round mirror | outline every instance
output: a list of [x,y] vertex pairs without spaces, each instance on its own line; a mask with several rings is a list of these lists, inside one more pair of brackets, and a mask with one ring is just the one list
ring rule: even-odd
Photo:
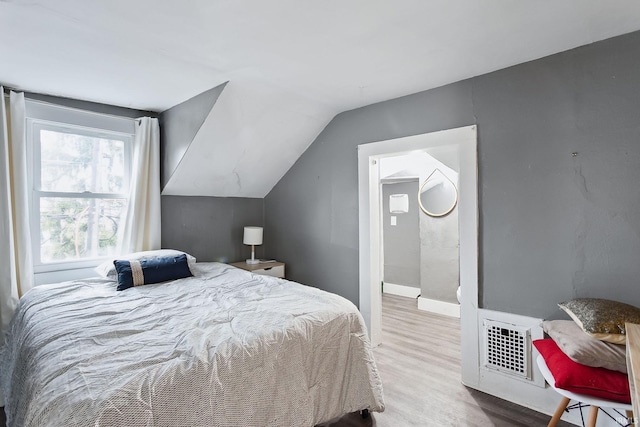
[[458,192],[454,183],[438,169],[436,168],[427,178],[423,183],[418,192],[418,200],[421,210],[427,214],[434,217],[441,217],[450,213],[456,206],[458,199]]

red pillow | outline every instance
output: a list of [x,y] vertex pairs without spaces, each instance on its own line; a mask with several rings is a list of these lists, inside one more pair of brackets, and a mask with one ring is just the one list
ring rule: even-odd
[[575,362],[563,353],[553,339],[542,339],[533,341],[533,343],[545,361],[555,380],[555,387],[580,394],[588,395],[623,403],[631,403],[628,378],[626,374],[599,367],[590,367]]

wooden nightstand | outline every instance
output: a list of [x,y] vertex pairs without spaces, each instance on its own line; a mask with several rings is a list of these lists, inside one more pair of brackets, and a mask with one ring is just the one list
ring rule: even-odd
[[285,278],[285,264],[281,262],[264,262],[257,264],[247,264],[246,261],[239,262],[231,263],[229,264],[233,266],[244,270],[249,271],[255,274],[271,276],[281,278]]

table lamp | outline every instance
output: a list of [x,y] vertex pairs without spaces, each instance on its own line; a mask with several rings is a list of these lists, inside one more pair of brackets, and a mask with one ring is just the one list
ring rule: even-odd
[[246,262],[248,264],[258,264],[259,260],[255,259],[255,245],[261,245],[263,238],[263,228],[254,226],[245,226],[244,231],[243,244],[247,245],[251,245],[251,259],[247,259]]

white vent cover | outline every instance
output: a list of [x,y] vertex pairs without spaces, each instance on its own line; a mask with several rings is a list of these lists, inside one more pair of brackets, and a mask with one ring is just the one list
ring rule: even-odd
[[530,359],[531,347],[530,330],[524,327],[520,327],[512,324],[485,319],[484,321],[485,341],[485,367],[522,378],[527,379],[531,379],[531,372]]

